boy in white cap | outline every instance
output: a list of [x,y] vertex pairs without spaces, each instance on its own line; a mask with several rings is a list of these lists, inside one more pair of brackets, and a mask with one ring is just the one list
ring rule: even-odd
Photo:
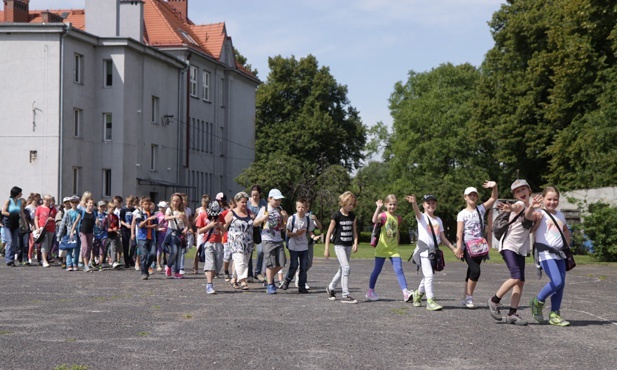
[[506,318],[506,323],[522,326],[527,325],[527,321],[523,320],[517,312],[525,280],[525,258],[530,249],[530,243],[529,234],[537,216],[534,212],[534,208],[540,208],[542,200],[541,196],[537,196],[531,199],[531,189],[526,180],[518,179],[511,184],[511,191],[517,200],[515,204],[498,203],[497,208],[501,211],[510,212],[508,229],[499,242],[499,250],[510,272],[510,278],[505,281],[496,293],[488,302],[490,313],[493,318],[499,321],[503,320],[500,310],[500,300],[511,290],[510,310]]
[[266,207],[261,208],[257,216],[254,221],[254,226],[259,226],[263,224],[262,233],[262,240],[265,262],[266,260],[267,294],[276,294],[276,287],[274,284],[274,276],[286,265],[286,259],[281,232],[285,227],[287,220],[287,213],[280,207],[281,201],[284,197],[279,189],[271,189],[268,196],[268,203]]

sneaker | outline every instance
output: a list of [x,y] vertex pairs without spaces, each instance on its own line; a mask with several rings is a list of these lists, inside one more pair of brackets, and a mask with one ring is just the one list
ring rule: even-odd
[[368,290],[365,296],[369,301],[378,301],[379,299],[379,298],[374,291],[374,289],[368,289]]
[[488,306],[490,313],[490,315],[496,320],[501,321],[504,319],[503,318],[500,312],[501,304],[495,303],[490,298],[488,301]]
[[66,269],[66,271],[72,272],[73,270],[74,269],[70,266],[69,265]]
[[88,266],[84,266],[83,271],[86,272],[86,273],[91,271],[91,268]]
[[149,276],[150,275],[146,273],[142,273],[141,275],[141,279],[144,280],[148,280]]
[[179,273],[175,273],[174,276],[175,279],[183,279],[184,277],[183,275],[178,272]]
[[463,300],[463,304],[466,308],[471,309],[475,308],[475,306],[473,302],[472,298],[467,298],[464,302]]
[[216,292],[212,284],[207,284],[206,293],[209,294],[215,294]]
[[134,269],[137,271],[141,270],[140,269],[140,265],[139,264],[135,264]]
[[265,280],[264,276],[261,273],[256,276],[256,277],[259,282],[264,282]]
[[308,294],[309,292],[309,290],[308,289],[298,288],[299,295],[300,294]]
[[549,324],[557,326],[563,326],[561,327],[569,326],[570,322],[562,318],[561,317],[559,311],[555,312],[551,312],[549,316]]
[[154,269],[153,268],[149,268],[148,270],[148,274],[151,275],[154,273]]
[[226,282],[229,282],[231,280],[231,276],[230,276],[229,272],[227,272],[224,274],[224,278]]
[[171,268],[167,266],[165,268],[165,274],[167,277],[171,277],[172,275]]
[[530,306],[533,318],[538,322],[540,323],[544,322],[544,319],[542,311],[544,306],[544,302],[540,302],[537,298],[538,297],[534,297],[530,302]]
[[443,307],[437,303],[435,299],[433,298],[427,300],[427,305],[426,309],[430,311],[437,311],[442,310]]
[[62,263],[61,265],[61,269],[66,269],[66,263]]
[[404,302],[409,302],[413,297],[413,293],[415,292],[406,289],[403,293],[404,295]]
[[424,297],[425,293],[420,293],[419,290],[417,290],[412,293],[412,303],[414,307],[419,307],[421,306],[422,298]]
[[519,326],[526,326],[528,325],[527,321],[523,320],[520,316],[519,314],[515,314],[511,315],[507,315],[506,318],[506,323],[507,323]]
[[186,270],[182,269],[178,272],[182,275],[185,275],[185,271]]
[[43,265],[41,266],[46,267],[50,267],[50,264],[47,262],[43,262]]
[[358,301],[349,295],[348,295],[344,297],[343,297],[341,301],[343,303],[352,304],[356,304],[357,302]]
[[296,274],[295,277],[294,281],[295,279],[295,282],[294,283],[296,288],[299,288],[299,274]]
[[287,290],[289,287],[290,282],[291,281],[285,280],[280,283],[279,288],[283,290]]
[[159,272],[163,271],[163,268],[159,265],[158,264],[156,269],[158,273]]
[[326,291],[328,295],[328,299],[332,301],[334,301],[336,298],[336,293],[327,286],[326,289]]
[[116,269],[121,265],[117,262],[114,262],[112,265],[112,269]]
[[277,292],[276,293],[276,288],[274,284],[272,284],[267,286],[267,294],[276,294]]
[[309,285],[305,283],[305,288],[306,290],[310,290],[311,289]]

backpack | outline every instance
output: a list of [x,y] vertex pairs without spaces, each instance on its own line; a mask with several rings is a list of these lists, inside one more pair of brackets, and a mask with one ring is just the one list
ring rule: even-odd
[[492,226],[492,230],[493,234],[498,241],[502,241],[502,237],[504,240],[510,226],[521,216],[522,216],[526,209],[523,209],[517,216],[510,221],[509,219],[511,212],[500,212],[498,216],[495,219]]

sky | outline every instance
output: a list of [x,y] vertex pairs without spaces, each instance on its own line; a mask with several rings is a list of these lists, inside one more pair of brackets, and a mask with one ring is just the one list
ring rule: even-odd
[[[429,71],[443,63],[480,65],[486,53],[494,44],[487,22],[505,1],[501,0],[248,0],[189,0],[188,17],[196,24],[204,24],[224,22],[234,45],[258,73],[260,80],[266,81],[268,73],[268,57],[277,56],[302,58],[312,53],[321,66],[326,66],[338,83],[347,86],[350,105],[358,109],[364,125],[371,126],[380,121],[390,125],[392,121],[388,107],[388,100],[397,81],[406,82],[409,71],[420,72]],[[30,9],[85,8],[85,0],[30,0]]]

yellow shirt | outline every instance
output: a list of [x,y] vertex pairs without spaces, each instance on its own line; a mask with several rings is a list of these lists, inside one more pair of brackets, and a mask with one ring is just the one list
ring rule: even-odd
[[[399,228],[400,216],[390,214],[385,212],[386,219],[384,224],[382,226],[379,241],[375,249],[375,257],[389,258],[392,257],[400,257],[400,254],[398,250],[399,240]],[[383,220],[383,213],[380,217],[380,221]]]

